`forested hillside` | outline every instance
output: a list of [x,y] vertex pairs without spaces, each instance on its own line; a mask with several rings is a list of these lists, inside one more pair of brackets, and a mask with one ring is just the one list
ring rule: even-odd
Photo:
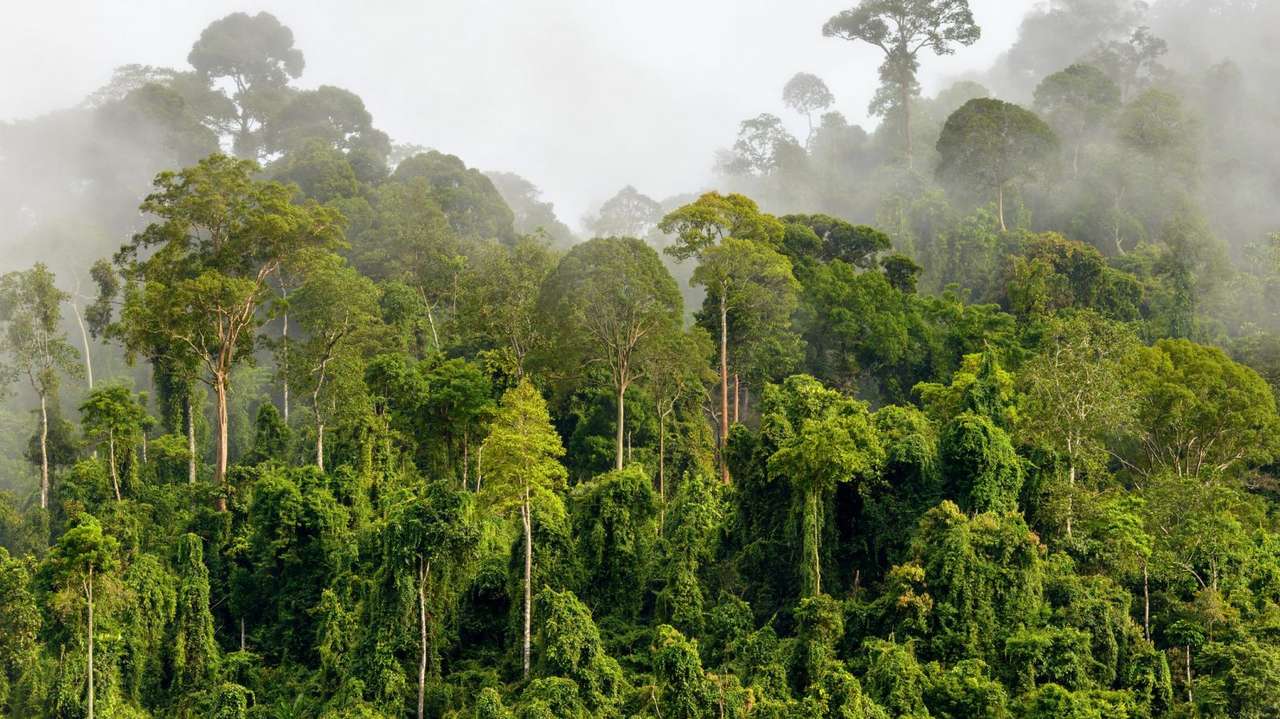
[[805,72],[775,91],[809,131],[797,138],[774,113],[748,119],[715,157],[717,185],[658,200],[626,186],[574,229],[528,179],[387,136],[352,89],[298,86],[306,61],[283,17],[237,13],[212,22],[194,42],[185,68],[128,65],[77,108],[0,125],[0,217],[6,273],[0,283],[0,716],[19,718],[855,719],[1280,717],[1280,152],[1275,60],[1250,49],[1258,31],[1280,27],[1276,6],[1242,0],[1054,3],[1026,17],[1019,40],[989,72],[923,97],[917,73],[981,37],[967,0],[864,0],[813,29],[814,40],[876,51],[881,89],[868,102],[880,124],[868,132],[832,110],[836,88]]

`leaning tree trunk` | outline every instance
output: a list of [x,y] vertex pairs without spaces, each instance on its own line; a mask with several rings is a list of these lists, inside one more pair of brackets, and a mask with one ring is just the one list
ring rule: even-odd
[[524,568],[523,627],[522,662],[522,677],[527,681],[530,671],[531,643],[531,606],[532,602],[531,587],[532,554],[531,545],[532,541],[531,530],[531,510],[528,491],[526,487],[522,513],[525,545]]
[[1007,231],[1006,221],[1005,220],[1004,197],[1004,188],[1001,184],[997,189],[997,201],[999,222],[1001,231]]
[[40,397],[41,424],[39,441],[41,460],[40,506],[43,510],[48,508],[49,485],[48,436],[47,394],[41,392]]

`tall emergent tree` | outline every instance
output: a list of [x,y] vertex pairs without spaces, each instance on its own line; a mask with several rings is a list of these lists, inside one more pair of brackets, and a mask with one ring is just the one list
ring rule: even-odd
[[[659,226],[662,231],[677,234],[677,242],[665,251],[678,259],[698,258],[699,264],[693,273],[692,284],[707,287],[709,304],[714,307],[714,328],[718,330],[720,342],[720,440],[722,451],[727,445],[730,421],[729,400],[729,353],[731,313],[737,317],[740,325],[753,329],[759,334],[787,327],[797,303],[798,284],[793,275],[790,261],[776,249],[783,237],[784,226],[776,217],[759,211],[755,202],[739,194],[724,196],[712,191],[667,215]],[[728,470],[722,456],[722,481],[728,482]]]
[[530,665],[532,593],[532,511],[539,505],[548,510],[561,502],[555,491],[565,480],[568,474],[558,459],[564,454],[563,445],[551,422],[545,401],[535,387],[526,379],[503,395],[489,437],[484,441],[482,464],[486,490],[492,497],[497,511],[518,510],[523,530],[524,571],[522,669],[524,678],[528,677]]
[[808,128],[806,139],[806,147],[811,142],[814,133],[813,112],[828,109],[836,100],[823,80],[817,76],[810,73],[799,72],[790,79],[783,88],[782,99],[788,107],[805,116]]
[[230,80],[234,88],[231,98],[236,108],[231,129],[236,153],[243,157],[256,157],[260,143],[256,133],[270,116],[282,108],[288,98],[288,81],[301,75],[305,65],[302,51],[293,47],[293,32],[270,13],[262,12],[252,16],[242,12],[236,12],[214,22],[204,29],[186,59],[204,81]]
[[1017,180],[1033,178],[1047,169],[1058,147],[1057,138],[1051,128],[1032,112],[1013,104],[990,98],[978,98],[968,102],[947,119],[937,143],[937,149],[941,157],[937,171],[940,177],[967,180],[995,192],[1000,229],[1006,230],[1004,203],[1006,189]]
[[308,248],[324,250],[341,244],[343,218],[336,210],[313,203],[293,204],[291,187],[252,178],[258,169],[255,162],[213,155],[180,172],[162,172],[154,182],[156,190],[142,203],[141,210],[158,218],[120,250],[115,258],[129,284],[117,332],[130,352],[154,352],[156,333],[177,351],[194,358],[202,370],[201,379],[213,389],[216,400],[216,444],[214,484],[223,485],[228,463],[228,392],[232,367],[252,356],[260,312],[271,291],[269,280],[282,264]]
[[[560,330],[559,350],[570,354],[573,367],[601,362],[608,367],[617,403],[615,469],[623,468],[625,441],[625,395],[630,385],[644,374],[646,366],[636,358],[668,335],[679,332],[683,309],[679,288],[655,251],[641,240],[633,238],[597,238],[574,246],[542,285],[541,314],[555,322]],[[558,360],[563,361],[570,358],[558,352]]]
[[[968,0],[863,0],[859,4],[832,17],[823,26],[824,36],[864,42],[879,48],[886,57],[880,69],[882,88],[872,107],[886,112],[892,105],[900,119],[900,127],[905,146],[905,159],[908,166],[912,164],[911,102],[918,93],[917,73],[919,52],[926,47],[939,55],[954,54],[956,45],[967,46],[977,41],[981,34],[980,28],[974,21]],[[887,101],[882,92],[892,96],[893,101]]]
[[13,375],[25,376],[39,399],[40,407],[39,445],[41,466],[40,506],[47,509],[49,490],[49,405],[56,397],[60,374],[76,376],[81,370],[75,349],[66,341],[60,329],[61,303],[68,299],[68,294],[56,288],[53,275],[43,263],[37,263],[31,270],[8,273],[0,278],[0,321],[4,327],[4,341],[0,348],[8,357],[8,361],[0,366],[0,386]]

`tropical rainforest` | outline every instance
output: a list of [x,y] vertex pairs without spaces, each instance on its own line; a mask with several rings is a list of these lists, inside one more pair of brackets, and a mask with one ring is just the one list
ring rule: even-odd
[[1275,55],[1231,55],[1248,37],[1280,27],[1277,5],[1243,0],[1059,0],[1026,16],[1017,42],[990,71],[924,96],[918,70],[976,42],[982,33],[967,0],[862,0],[813,29],[813,41],[874,50],[880,63],[869,131],[832,110],[834,90],[807,72],[773,91],[796,116],[752,116],[715,152],[716,184],[657,200],[628,185],[572,229],[531,181],[510,172],[482,172],[452,154],[390,139],[351,89],[298,86],[306,61],[284,20],[264,12],[217,18],[193,41],[186,68],[127,65],[77,107],[0,125],[0,221],[7,230],[0,293],[0,716],[20,718],[858,719],[1280,717],[1280,102]]

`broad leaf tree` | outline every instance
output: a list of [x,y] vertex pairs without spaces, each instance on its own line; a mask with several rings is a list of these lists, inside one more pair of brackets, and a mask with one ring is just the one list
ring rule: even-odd
[[617,403],[615,469],[622,469],[625,449],[625,402],[627,389],[645,374],[646,366],[639,359],[650,347],[680,329],[683,311],[679,289],[656,252],[642,241],[634,238],[598,238],[577,245],[566,255],[544,283],[540,302],[542,315],[555,323],[559,331],[557,363],[569,359],[572,367],[600,363],[608,368]]
[[262,308],[272,292],[269,280],[283,264],[306,249],[326,250],[341,243],[343,219],[336,211],[310,202],[301,206],[292,202],[292,189],[278,183],[253,179],[257,164],[216,154],[182,171],[161,173],[141,209],[157,218],[118,252],[116,258],[130,284],[119,324],[119,333],[130,352],[154,351],[156,333],[178,349],[177,358],[192,358],[202,370],[200,377],[214,392],[216,400],[215,485],[224,484],[228,462],[228,396],[232,368],[252,356]]
[[892,103],[881,99],[872,105],[887,110],[887,105],[894,104],[904,143],[906,165],[912,165],[911,105],[920,88],[916,78],[919,52],[927,48],[939,55],[953,54],[958,46],[970,46],[980,38],[981,30],[974,21],[968,0],[863,0],[859,4],[832,17],[823,26],[823,36],[863,42],[880,49],[885,58],[880,70],[883,89],[894,97]]
[[1000,228],[1006,231],[1005,208],[1005,192],[1014,183],[1020,180],[1036,178],[1049,170],[1058,145],[1057,137],[1050,127],[1032,112],[1013,104],[994,99],[980,98],[969,101],[947,119],[937,143],[937,149],[941,157],[937,172],[940,177],[969,182],[995,193]]
[[485,487],[496,511],[517,511],[521,521],[524,557],[522,649],[522,674],[527,679],[530,668],[532,590],[532,526],[534,509],[550,510],[561,503],[555,491],[563,485],[568,474],[558,459],[564,454],[563,445],[551,422],[545,401],[535,387],[526,379],[503,395],[491,431],[483,446],[482,468],[486,481]]
[[10,273],[0,278],[0,321],[4,329],[4,343],[0,348],[9,360],[0,366],[0,386],[13,375],[24,376],[39,399],[40,425],[38,430],[40,465],[40,506],[47,509],[49,493],[49,405],[55,402],[61,375],[78,376],[81,370],[76,351],[65,338],[60,327],[62,303],[70,297],[55,286],[53,275],[44,264],[38,263],[30,270]]

